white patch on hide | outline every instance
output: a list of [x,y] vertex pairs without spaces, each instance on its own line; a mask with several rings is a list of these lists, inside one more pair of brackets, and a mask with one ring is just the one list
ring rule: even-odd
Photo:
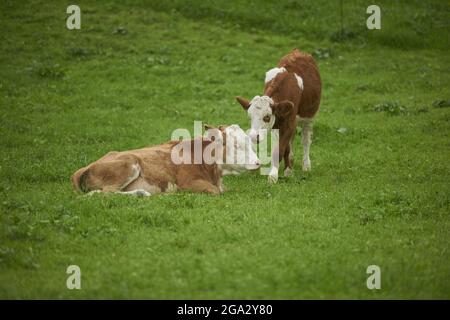
[[[275,122],[275,117],[272,113],[272,108],[270,107],[274,102],[270,97],[266,96],[256,96],[250,101],[250,106],[248,110],[248,114],[251,119],[251,129],[249,135],[253,142],[256,142],[260,130],[271,130]],[[265,122],[264,119],[265,116],[270,116],[269,122]]]
[[282,73],[287,71],[284,67],[280,68],[275,67],[275,68],[272,69],[266,72],[265,81],[265,83],[267,83],[269,82],[277,76],[277,74]]
[[304,88],[303,79],[301,77],[294,73],[297,80],[298,85],[301,90],[305,89]]
[[226,154],[226,159],[225,163],[221,164],[220,167],[224,175],[238,174],[246,170],[254,170],[259,168],[260,162],[256,153],[252,148],[252,146],[249,136],[237,125],[230,125],[225,129],[226,139],[226,146],[225,150]]

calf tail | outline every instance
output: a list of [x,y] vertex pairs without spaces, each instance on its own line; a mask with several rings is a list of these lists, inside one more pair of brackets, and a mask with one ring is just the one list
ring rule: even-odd
[[86,179],[88,175],[89,169],[87,168],[82,168],[77,171],[73,174],[71,178],[72,184],[74,188],[76,191],[84,193],[88,191],[86,185]]

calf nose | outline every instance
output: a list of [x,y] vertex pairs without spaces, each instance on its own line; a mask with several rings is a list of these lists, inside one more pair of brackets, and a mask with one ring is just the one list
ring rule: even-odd
[[255,162],[255,165],[258,167],[260,167],[260,161],[259,160]]

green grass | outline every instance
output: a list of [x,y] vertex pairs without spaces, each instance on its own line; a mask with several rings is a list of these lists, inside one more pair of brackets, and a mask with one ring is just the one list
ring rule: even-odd
[[[99,3],[80,1],[82,30],[68,31],[65,26],[67,1],[19,3],[12,1],[0,2],[0,195],[0,298],[289,298],[450,298],[450,161],[450,91],[449,25],[450,9],[447,1],[378,1],[382,11],[382,30],[372,31],[365,29],[366,1],[345,1],[344,38],[340,36],[339,1],[221,1],[141,1],[125,6],[122,1]],[[236,123],[248,129],[248,118],[233,98],[237,94],[249,98],[262,93],[264,73],[294,47],[316,54],[323,80],[323,97],[311,147],[312,172],[304,173],[300,170],[301,149],[299,136],[295,142],[295,176],[280,179],[278,185],[269,185],[265,176],[253,173],[223,178],[229,191],[220,197],[183,193],[141,199],[117,195],[79,196],[72,191],[69,178],[74,171],[112,150],[124,150],[167,141],[175,128],[193,129],[194,119],[213,124]],[[82,268],[82,290],[67,290],[65,269],[72,263]],[[382,290],[366,289],[366,267],[373,264],[381,266]]]

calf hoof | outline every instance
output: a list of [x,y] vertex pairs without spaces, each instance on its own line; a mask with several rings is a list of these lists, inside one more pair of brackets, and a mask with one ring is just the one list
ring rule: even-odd
[[310,171],[311,169],[311,165],[310,161],[304,161],[302,166],[302,170],[305,171]]
[[141,192],[140,190],[137,194],[137,196],[142,197],[150,196],[152,195],[148,192],[143,190]]
[[286,177],[291,176],[293,171],[292,169],[288,167],[288,169],[287,167],[284,171],[284,176]]
[[272,174],[268,176],[268,182],[271,183],[277,183],[278,179],[278,175],[277,175]]
[[146,197],[151,195],[152,194],[144,190],[138,189],[140,190],[136,190],[134,193],[135,196],[140,197]]

